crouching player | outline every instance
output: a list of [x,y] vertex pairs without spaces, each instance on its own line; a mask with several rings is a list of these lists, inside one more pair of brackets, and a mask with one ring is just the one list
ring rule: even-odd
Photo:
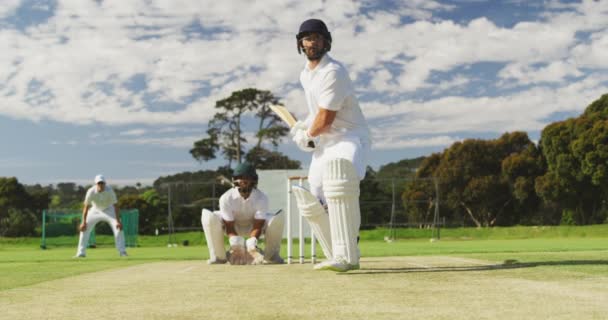
[[[255,168],[250,163],[241,163],[234,169],[233,180],[234,187],[225,192],[220,198],[219,202],[220,210],[213,212],[206,209],[202,210],[201,220],[209,252],[208,264],[222,264],[228,262],[232,264],[282,264],[283,260],[280,256],[280,248],[284,224],[284,214],[275,215],[268,213],[268,197],[257,188],[258,178]],[[265,245],[263,251],[258,248],[258,241],[263,234]],[[227,235],[230,247],[229,252],[225,251],[224,235]]]

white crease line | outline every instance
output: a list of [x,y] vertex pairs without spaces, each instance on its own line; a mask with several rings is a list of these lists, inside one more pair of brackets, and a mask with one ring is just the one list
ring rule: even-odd
[[427,266],[427,265],[420,264],[409,262],[407,262],[407,264],[417,267],[426,269],[430,269],[434,267],[431,266]]
[[187,268],[179,271],[178,273],[186,273],[190,271],[195,269],[197,267],[195,266],[191,266]]
[[450,260],[453,260],[467,263],[486,266],[490,266],[497,265],[494,263],[481,262],[477,260],[463,258],[451,257],[444,257]]

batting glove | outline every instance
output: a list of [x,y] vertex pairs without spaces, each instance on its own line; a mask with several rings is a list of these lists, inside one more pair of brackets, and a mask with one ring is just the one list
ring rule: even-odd
[[308,133],[308,128],[306,124],[298,120],[291,129],[290,134],[292,135],[292,139],[301,150],[306,152],[310,152],[314,151],[315,144],[312,137]]
[[296,135],[297,131],[301,130],[305,130],[305,132],[308,128],[308,125],[305,123],[299,120],[292,126],[291,130],[290,128],[290,133],[292,137]]

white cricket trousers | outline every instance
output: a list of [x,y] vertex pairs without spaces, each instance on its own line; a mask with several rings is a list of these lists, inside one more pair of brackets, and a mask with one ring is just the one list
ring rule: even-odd
[[126,253],[125,246],[124,234],[122,230],[118,230],[116,226],[117,222],[114,210],[114,206],[111,206],[103,210],[92,207],[89,209],[86,220],[87,226],[86,230],[80,233],[77,255],[86,255],[86,249],[89,240],[90,234],[94,229],[96,224],[103,221],[109,224],[112,229],[114,236],[116,249],[121,253]]
[[350,161],[356,170],[360,181],[365,177],[366,169],[369,159],[371,148],[371,143],[367,140],[362,140],[357,137],[342,137],[341,141],[329,141],[319,145],[313,153],[308,175],[308,180],[311,193],[320,199],[324,205],[326,201],[323,191],[323,173],[326,167],[327,161],[332,159],[343,158]]

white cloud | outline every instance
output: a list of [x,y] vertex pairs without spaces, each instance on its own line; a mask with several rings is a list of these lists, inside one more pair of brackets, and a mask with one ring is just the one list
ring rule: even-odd
[[0,8],[0,18],[3,18],[10,15],[14,14],[15,10],[19,7],[21,1],[19,0],[3,0],[1,5]]
[[493,133],[497,135],[510,131],[528,131],[537,132],[551,122],[550,117],[557,112],[565,112],[580,113],[591,102],[598,98],[608,90],[608,75],[588,76],[580,81],[554,89],[538,87],[512,94],[495,97],[468,97],[450,96],[421,102],[408,100],[393,105],[371,104],[364,105],[364,112],[367,118],[378,125],[372,127],[375,147],[380,149],[387,148],[391,149],[405,139],[415,139],[419,136],[423,136],[427,139],[465,133]]
[[608,30],[602,30],[604,31],[597,32],[591,35],[589,43],[583,43],[578,45],[572,49],[573,60],[577,62],[580,66],[590,68],[608,68],[608,59],[606,58],[608,55]]
[[457,141],[463,140],[457,137],[443,136],[426,137],[416,138],[409,138],[401,136],[391,135],[393,136],[384,136],[374,134],[374,136],[379,142],[374,144],[372,148],[382,150],[394,150],[412,148],[437,147],[447,147]]
[[459,88],[462,88],[471,82],[471,79],[465,77],[461,75],[458,75],[453,78],[445,81],[442,81],[435,86],[433,93],[438,94],[444,92],[450,95],[454,95],[455,90],[457,94]]
[[498,78],[516,80],[518,85],[525,85],[545,82],[548,83],[559,83],[564,81],[566,77],[578,77],[584,75],[577,67],[570,63],[562,61],[554,61],[543,67],[537,68],[529,65],[525,65],[517,63],[509,64],[498,73]]
[[[288,108],[300,119],[306,115],[306,103],[297,79],[305,60],[296,53],[294,36],[301,20],[315,16],[326,20],[334,38],[331,54],[346,64],[356,82],[357,90],[371,96],[371,101],[362,104],[380,148],[396,145],[407,147],[422,143],[439,143],[463,132],[499,132],[517,130],[539,130],[554,112],[577,111],[606,91],[605,69],[608,65],[604,56],[608,49],[608,10],[606,1],[585,1],[564,7],[550,1],[542,19],[517,23],[511,28],[499,27],[487,18],[480,17],[463,24],[437,17],[436,12],[448,12],[456,8],[436,1],[398,1],[392,10],[373,10],[362,15],[361,8],[377,5],[375,1],[235,1],[181,1],[59,1],[55,15],[42,24],[32,26],[23,32],[6,27],[0,28],[0,64],[0,115],[34,121],[49,120],[76,124],[149,125],[148,129],[133,129],[120,132],[118,138],[103,137],[113,143],[151,145],[188,148],[204,134],[207,121],[213,116],[215,101],[226,97],[233,91],[248,87],[270,90],[283,99]],[[478,96],[470,95],[476,75],[459,74],[458,69],[485,62],[495,62],[504,66],[496,80],[509,85],[496,90],[524,87],[521,91]],[[19,3],[13,0],[0,8],[0,17],[12,15]],[[183,33],[199,25],[208,32],[204,35]],[[441,98],[427,98],[416,95],[422,90],[428,90]],[[132,87],[134,77],[145,80],[141,88]],[[201,129],[177,129],[190,124],[200,125]],[[446,73],[444,78],[431,79],[435,73]],[[582,33],[592,33],[587,40],[576,35]],[[167,136],[176,132],[187,133],[182,137]],[[415,18],[415,22],[403,24],[404,18]],[[91,133],[90,139],[102,137]]]
[[143,129],[134,129],[125,131],[119,133],[119,135],[124,136],[141,136],[145,134],[146,134],[147,130]]
[[79,142],[71,139],[71,140],[58,141],[56,140],[50,141],[50,144],[53,145],[68,145],[75,146],[79,144]]

